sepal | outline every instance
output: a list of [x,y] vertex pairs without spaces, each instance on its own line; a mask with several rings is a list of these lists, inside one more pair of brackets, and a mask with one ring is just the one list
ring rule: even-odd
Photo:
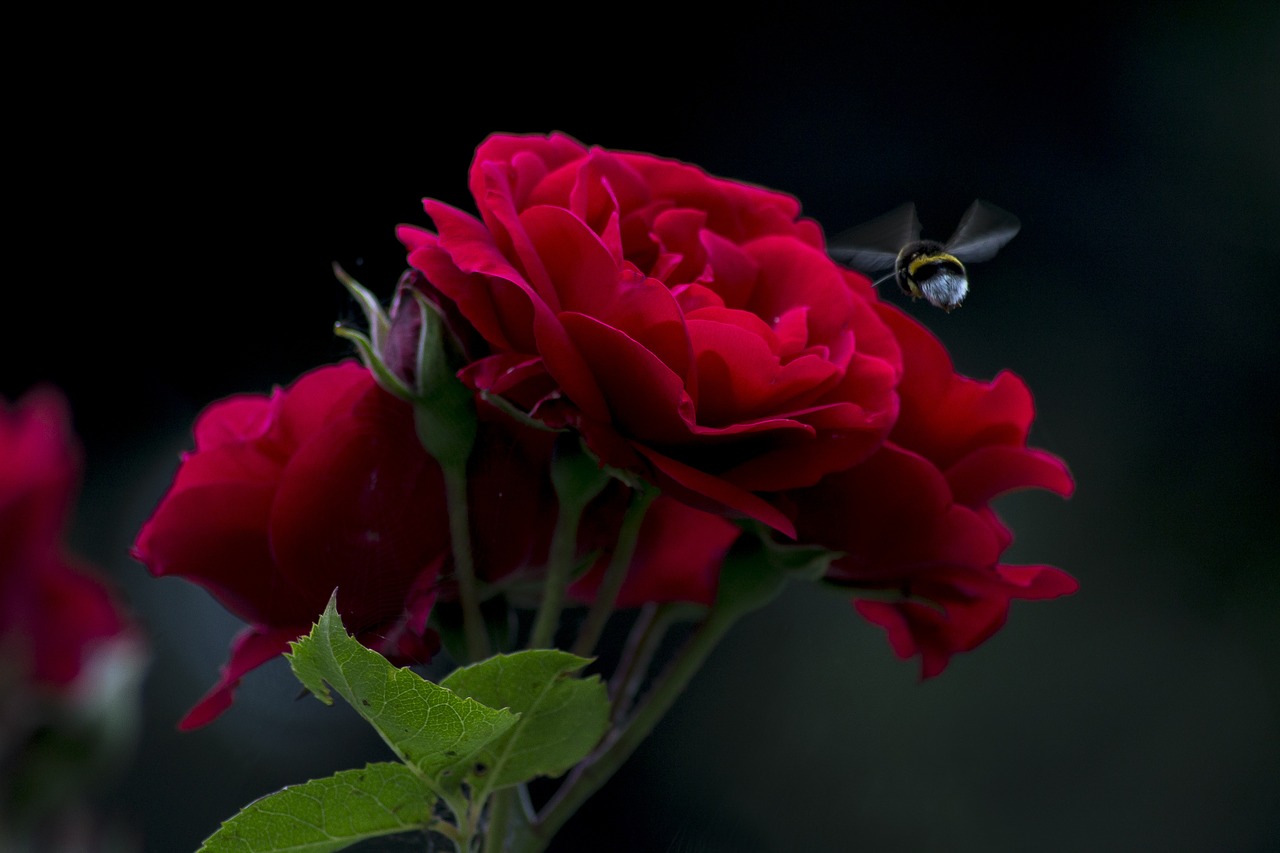
[[402,278],[389,316],[373,294],[335,264],[335,274],[360,307],[368,325],[368,334],[338,323],[334,333],[354,343],[363,362],[383,389],[413,405],[417,432],[424,447],[443,466],[464,466],[475,442],[477,422],[473,392],[457,379],[458,341],[450,335],[439,309],[422,293]]
[[778,595],[789,580],[816,581],[825,575],[832,560],[838,558],[840,554],[821,547],[778,542],[771,530],[758,523],[752,523],[755,536],[743,536],[726,558],[721,569],[716,598],[713,604],[711,618],[734,620],[769,603]]

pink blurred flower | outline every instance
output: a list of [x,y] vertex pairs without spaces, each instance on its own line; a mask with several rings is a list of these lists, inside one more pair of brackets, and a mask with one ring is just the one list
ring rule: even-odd
[[96,649],[109,640],[132,631],[132,627],[113,591],[94,569],[68,550],[64,538],[79,489],[81,450],[71,428],[69,408],[61,394],[49,387],[31,391],[14,407],[0,399],[0,646],[6,660],[30,683],[54,691],[69,689],[83,673]]

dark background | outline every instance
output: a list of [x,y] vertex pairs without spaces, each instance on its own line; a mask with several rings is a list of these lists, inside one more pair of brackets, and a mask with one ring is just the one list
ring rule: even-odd
[[251,675],[232,710],[209,728],[179,736],[173,724],[211,683],[238,623],[191,585],[150,578],[126,550],[171,478],[195,413],[221,395],[268,389],[351,351],[330,329],[357,312],[329,270],[335,260],[385,299],[404,263],[394,226],[427,222],[419,201],[429,195],[472,210],[464,182],[474,147],[490,132],[567,132],[586,144],[650,152],[794,194],[831,234],[914,199],[928,236],[944,239],[975,196],[1018,213],[1024,230],[996,259],[973,270],[973,295],[950,316],[919,303],[907,308],[946,342],[961,372],[984,380],[1007,368],[1027,379],[1039,406],[1032,442],[1067,459],[1079,483],[1069,502],[1035,492],[1004,497],[997,506],[1017,535],[1010,561],[1058,564],[1081,580],[1080,593],[1061,601],[1016,603],[1002,633],[928,684],[838,597],[800,586],[740,625],[630,764],[570,824],[552,851],[1280,850],[1280,501],[1277,288],[1280,283],[1280,16],[1274,3],[1148,3],[974,14],[951,4],[747,5],[699,23],[690,6],[511,12],[271,19],[220,9],[186,19],[83,18],[39,22],[21,40],[38,48],[10,86],[9,222],[0,393],[11,399],[36,382],[54,382],[68,394],[86,450],[87,475],[71,541],[115,579],[153,641],[143,732],[134,759],[101,795],[102,812],[153,851],[189,851],[247,801],[284,785],[388,755],[346,710],[303,700],[282,661]]

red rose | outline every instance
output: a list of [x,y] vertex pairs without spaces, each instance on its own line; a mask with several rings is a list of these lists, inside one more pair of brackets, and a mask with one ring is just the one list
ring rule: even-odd
[[900,658],[921,654],[924,678],[941,673],[953,654],[976,647],[1003,626],[1011,600],[1051,598],[1074,592],[1078,583],[1067,574],[1049,566],[1016,566],[999,563],[1012,537],[988,505],[994,497],[1017,489],[1042,488],[1069,496],[1074,485],[1064,463],[1049,453],[1025,447],[1034,411],[1029,392],[1019,379],[1006,371],[987,384],[957,375],[942,345],[923,327],[893,307],[882,304],[880,312],[902,346],[901,414],[887,442],[875,455],[855,468],[828,476],[818,486],[794,493],[800,539],[846,553],[833,563],[828,579],[858,589],[888,591],[897,597],[856,600],[857,612],[887,630],[890,642]]
[[815,484],[823,475],[853,466],[875,452],[896,418],[900,354],[893,336],[874,309],[876,298],[866,279],[841,268],[825,254],[820,227],[799,215],[799,205],[791,196],[711,176],[690,165],[642,154],[590,149],[564,136],[492,136],[479,147],[469,177],[481,220],[435,200],[424,203],[437,233],[406,226],[399,230],[411,262],[481,335],[490,348],[460,373],[473,388],[504,397],[552,425],[573,425],[606,463],[638,473],[691,506],[754,517],[790,535],[793,523],[769,499],[769,493]]
[[380,389],[365,369],[353,362],[318,368],[270,396],[240,395],[217,402],[203,412],[194,426],[195,451],[184,455],[173,484],[137,538],[133,553],[155,576],[178,575],[205,588],[249,626],[237,637],[218,683],[180,723],[182,729],[207,724],[230,705],[234,688],[245,673],[287,650],[289,642],[308,632],[336,587],[343,621],[361,640],[401,663],[430,658],[438,642],[425,625],[434,599],[436,580],[448,555],[449,541],[443,482],[437,464],[425,453],[415,433],[411,407]]
[[55,691],[69,688],[83,673],[95,651],[114,638],[126,640],[135,633],[113,593],[91,568],[66,550],[63,538],[79,484],[81,451],[73,436],[66,402],[55,390],[43,389],[29,393],[14,409],[0,398],[0,659],[18,664],[18,674],[32,683]]

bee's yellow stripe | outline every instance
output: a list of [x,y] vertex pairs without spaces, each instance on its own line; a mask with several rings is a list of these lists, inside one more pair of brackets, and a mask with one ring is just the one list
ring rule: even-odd
[[925,255],[915,258],[908,266],[907,272],[908,276],[914,277],[919,268],[927,264],[943,262],[950,262],[955,264],[963,270],[964,266],[956,257],[950,254],[941,252]]

